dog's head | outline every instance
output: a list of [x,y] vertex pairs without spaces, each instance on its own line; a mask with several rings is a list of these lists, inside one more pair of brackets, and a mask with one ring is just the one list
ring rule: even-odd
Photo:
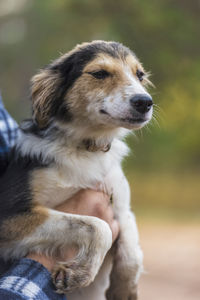
[[124,127],[130,129],[135,129],[143,127],[152,118],[152,109],[153,103],[151,97],[145,89],[145,85],[149,83],[148,77],[138,59],[129,49],[118,43],[114,42],[96,41],[90,43],[86,43],[79,45],[72,51],[62,56],[44,69],[32,79],[32,88],[33,116],[37,122],[40,128],[44,128],[54,121],[63,125],[67,123],[71,122],[79,126],[89,126],[93,128],[111,128]]

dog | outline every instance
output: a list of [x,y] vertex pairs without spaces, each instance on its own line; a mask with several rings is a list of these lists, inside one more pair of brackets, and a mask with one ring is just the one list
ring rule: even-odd
[[[137,283],[142,270],[142,262],[143,256],[139,244],[138,232],[134,215],[130,209],[130,195],[129,186],[121,167],[121,161],[128,153],[129,149],[122,140],[129,133],[146,125],[151,120],[153,109],[153,100],[145,88],[150,83],[148,76],[135,54],[128,48],[117,42],[95,41],[79,45],[50,64],[33,77],[31,89],[32,109],[32,118],[22,122],[19,139],[13,151],[11,162],[0,183],[0,256],[6,260],[20,258],[31,252],[42,253],[61,258],[68,247],[75,244],[79,250],[73,261],[64,262],[60,258],[51,274],[58,293],[66,293],[69,300],[87,299],[92,300],[132,300],[137,298]],[[111,249],[112,233],[107,223],[95,217],[71,214],[55,211],[54,207],[69,198],[81,189],[89,188],[96,189],[98,185],[112,196],[114,214],[120,225],[120,237]]]

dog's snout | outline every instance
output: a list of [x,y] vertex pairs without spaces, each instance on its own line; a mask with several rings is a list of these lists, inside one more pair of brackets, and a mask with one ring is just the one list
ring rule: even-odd
[[140,94],[138,94],[136,95],[130,99],[130,102],[131,104],[137,112],[141,113],[145,113],[149,111],[151,108],[153,104],[153,103],[152,99],[150,95]]

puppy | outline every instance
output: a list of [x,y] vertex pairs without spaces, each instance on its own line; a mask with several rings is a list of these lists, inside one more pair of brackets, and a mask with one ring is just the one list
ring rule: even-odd
[[[96,41],[79,45],[70,52],[60,57],[32,78],[32,118],[21,123],[21,134],[12,155],[13,159],[0,183],[0,254],[5,260],[23,257],[29,252],[43,253],[59,258],[52,274],[53,280],[59,293],[66,293],[69,300],[87,299],[92,300],[132,300],[137,298],[137,284],[142,268],[142,253],[140,249],[136,224],[134,216],[130,209],[130,197],[129,186],[120,165],[123,158],[128,152],[128,148],[122,140],[131,130],[141,128],[152,118],[153,102],[145,87],[149,82],[148,77],[134,53],[121,44],[115,42]],[[116,244],[110,251],[112,240],[111,231],[107,223],[95,217],[75,215],[56,211],[52,209],[81,189],[88,188],[96,189],[98,185],[112,195],[114,213],[120,224],[120,236]],[[62,261],[63,254],[70,245],[76,245],[79,250],[77,255],[73,260],[68,262]]]

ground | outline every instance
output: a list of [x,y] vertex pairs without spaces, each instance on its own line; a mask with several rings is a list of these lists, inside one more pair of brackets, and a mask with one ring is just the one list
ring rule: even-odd
[[140,295],[139,300],[200,300],[200,224],[183,224],[159,222],[143,221],[139,223],[140,238],[144,254],[144,261],[145,271],[140,281]]

